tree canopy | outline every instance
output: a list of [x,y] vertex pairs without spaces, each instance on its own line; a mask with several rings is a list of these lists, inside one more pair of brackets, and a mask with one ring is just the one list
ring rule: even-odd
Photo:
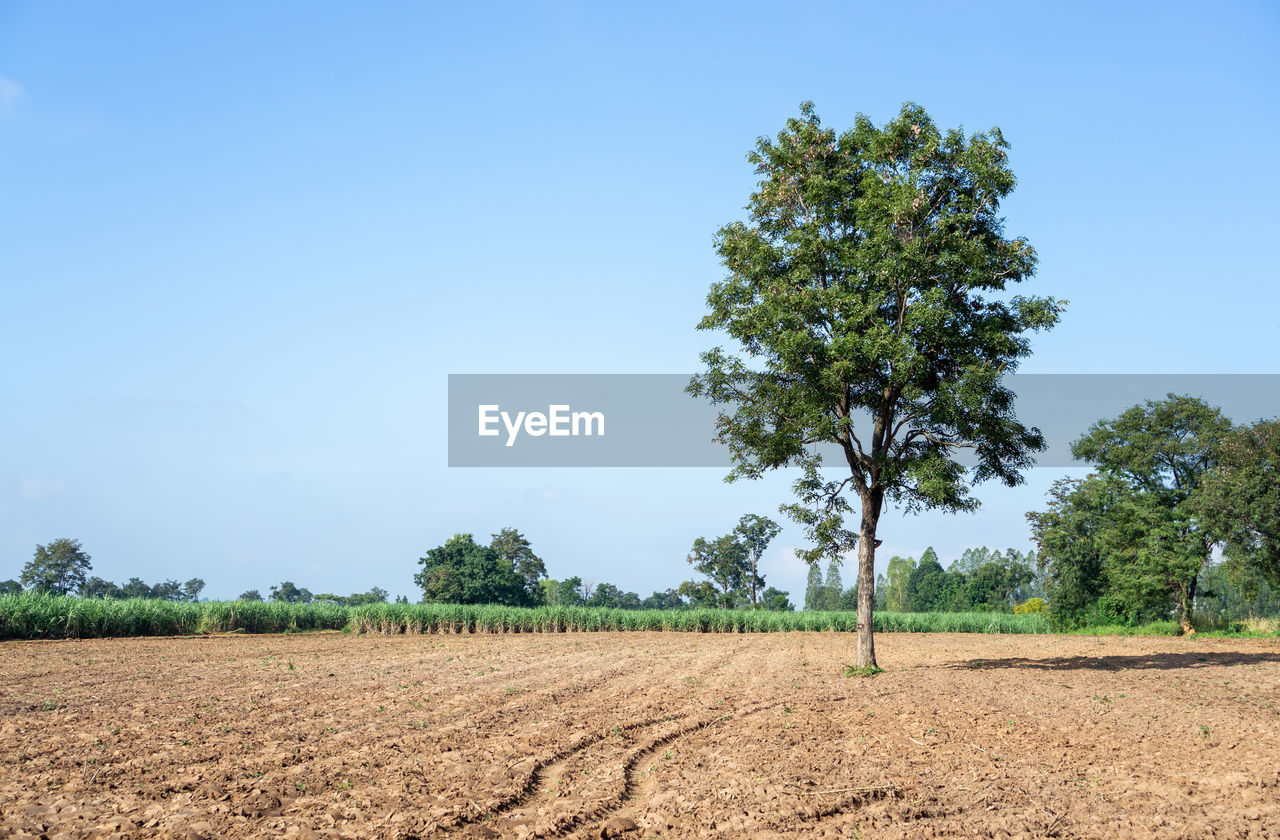
[[[1004,379],[1030,351],[1028,332],[1053,327],[1063,308],[1054,298],[1007,295],[1007,288],[1033,276],[1037,257],[1025,238],[1006,238],[1000,204],[1016,185],[1007,157],[1008,144],[998,129],[967,136],[958,128],[942,133],[921,106],[909,103],[882,129],[863,116],[841,135],[823,125],[809,102],[775,139],[761,138],[748,157],[761,179],[748,204],[749,219],[721,227],[715,244],[728,276],[711,287],[700,329],[723,331],[738,344],[735,352],[716,347],[702,355],[706,370],[692,380],[689,391],[726,406],[718,418],[718,440],[727,445],[735,463],[728,480],[760,477],[769,470],[798,466],[797,502],[781,509],[804,527],[812,543],[801,555],[812,564],[858,547],[858,667],[875,664],[871,619],[878,523],[886,501],[910,509],[974,510],[970,486],[991,477],[1014,486],[1044,443],[1038,431],[1019,424]],[[835,445],[841,456],[844,476],[834,478],[820,469],[823,444]],[[845,526],[852,494],[861,506],[857,530]],[[956,457],[959,450],[969,450],[976,464],[966,468]]]
[[45,545],[37,545],[32,559],[23,568],[20,577],[21,584],[36,591],[57,595],[64,595],[80,590],[86,582],[88,571],[92,568],[91,557],[83,548],[79,540],[62,538]]

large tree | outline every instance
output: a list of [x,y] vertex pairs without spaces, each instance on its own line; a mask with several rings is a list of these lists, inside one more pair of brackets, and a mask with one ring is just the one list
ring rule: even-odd
[[[746,600],[749,587],[763,586],[763,580],[754,575],[750,561],[747,545],[733,533],[711,540],[700,537],[696,539],[687,560],[698,572],[708,578],[715,589],[714,605],[724,608],[736,607]],[[689,596],[700,601],[698,594],[701,590],[688,589]]]
[[1140,590],[1162,589],[1171,596],[1184,629],[1189,631],[1199,572],[1209,560],[1214,539],[1199,526],[1191,500],[1206,473],[1213,469],[1221,441],[1232,429],[1231,421],[1216,408],[1195,397],[1168,394],[1166,400],[1149,401],[1126,410],[1116,418],[1099,422],[1071,446],[1074,457],[1097,464],[1099,474],[1127,492],[1116,494],[1103,538],[1109,559],[1109,578],[1118,589],[1134,594]]
[[752,514],[748,514],[741,517],[733,533],[744,546],[748,555],[750,567],[748,580],[750,603],[753,608],[758,605],[758,591],[763,585],[763,579],[758,573],[758,561],[774,538],[780,533],[781,527],[771,519]]
[[498,534],[493,534],[490,546],[504,563],[509,564],[524,582],[524,586],[528,602],[532,604],[541,603],[544,592],[539,582],[547,577],[545,562],[532,551],[530,542],[515,528],[504,528]]
[[[998,129],[967,136],[958,128],[942,133],[922,107],[909,103],[883,128],[860,115],[853,128],[837,136],[806,103],[775,140],[761,138],[747,158],[762,178],[747,207],[750,219],[721,227],[715,244],[728,275],[712,287],[700,329],[725,331],[739,345],[736,352],[717,347],[702,355],[707,370],[693,379],[689,390],[726,406],[718,418],[718,439],[727,445],[735,462],[728,479],[757,478],[776,468],[798,467],[797,502],[781,509],[805,527],[812,544],[801,556],[812,563],[858,549],[858,667],[876,665],[871,616],[880,518],[887,502],[914,509],[974,510],[971,485],[991,477],[1014,486],[1044,444],[1040,433],[1019,423],[1004,379],[1031,350],[1027,333],[1055,325],[1063,305],[1053,298],[1010,295],[1009,287],[1033,276],[1037,256],[1025,239],[1006,237],[999,205],[1016,184],[1007,159],[1008,145]],[[833,445],[842,463],[837,473],[823,471],[821,448]],[[847,529],[851,495],[859,505],[859,525]],[[968,466],[956,458],[961,449],[972,454]]]
[[79,540],[62,538],[45,545],[37,545],[32,559],[23,568],[20,577],[21,584],[36,591],[57,595],[65,595],[78,590],[85,585],[88,571],[92,568],[90,555],[84,551]]
[[413,578],[422,589],[424,602],[467,604],[502,604],[515,606],[529,604],[529,597],[525,589],[525,580],[491,547],[477,544],[471,534],[459,534],[452,537],[442,546],[430,550],[418,561],[423,567]]
[[1192,509],[1209,537],[1223,546],[1227,569],[1237,580],[1257,575],[1268,581],[1273,588],[1280,588],[1280,420],[1270,420],[1237,429],[1222,439],[1215,468],[1204,476],[1198,493],[1191,503]]

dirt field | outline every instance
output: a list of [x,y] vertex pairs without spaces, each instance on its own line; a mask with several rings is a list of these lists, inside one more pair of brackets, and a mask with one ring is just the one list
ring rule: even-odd
[[776,837],[1280,837],[1280,641],[1250,640],[881,634],[876,641],[884,674],[871,678],[843,678],[854,640],[839,634],[700,635],[672,634],[357,637],[332,634],[8,643],[1,644],[0,836],[95,837]]

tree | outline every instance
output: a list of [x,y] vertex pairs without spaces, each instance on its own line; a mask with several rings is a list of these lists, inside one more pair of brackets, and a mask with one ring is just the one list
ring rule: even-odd
[[92,576],[79,588],[79,596],[89,598],[123,598],[120,587],[113,583],[96,576]]
[[31,560],[23,568],[20,577],[21,584],[36,591],[56,595],[66,595],[81,588],[86,583],[86,574],[92,568],[90,555],[84,551],[79,540],[62,538],[45,545],[38,545]]
[[764,609],[774,611],[783,611],[790,612],[796,609],[789,599],[789,592],[780,590],[770,585],[761,595],[760,602]]
[[242,593],[238,596],[237,600],[251,602],[260,602],[264,600],[258,590],[253,589]]
[[605,582],[597,586],[588,605],[597,607],[618,608],[625,593],[615,585]]
[[309,603],[314,599],[312,594],[308,589],[297,587],[292,581],[284,581],[278,586],[272,586],[270,592],[270,600],[290,603]]
[[907,590],[907,585],[910,574],[916,567],[915,558],[895,556],[888,561],[885,594],[885,610],[898,612],[906,611],[908,607]]
[[1238,580],[1248,579],[1252,575],[1262,576],[1273,588],[1280,589],[1280,420],[1270,420],[1237,429],[1222,438],[1215,468],[1204,475],[1198,493],[1191,503],[1192,511],[1209,537],[1222,547],[1227,560],[1225,571]]
[[[838,136],[822,125],[809,102],[774,140],[761,138],[748,158],[762,178],[748,205],[750,220],[722,226],[715,245],[729,276],[712,286],[701,329],[726,331],[742,353],[713,349],[702,355],[707,370],[693,379],[688,390],[729,407],[718,418],[718,439],[729,446],[735,465],[727,480],[758,477],[778,467],[800,467],[794,486],[799,501],[781,508],[805,528],[812,544],[802,555],[810,563],[858,548],[858,667],[875,665],[871,615],[879,521],[886,501],[907,509],[974,510],[971,485],[993,477],[1013,487],[1044,445],[1041,434],[1016,420],[1013,393],[1001,383],[1031,351],[1027,332],[1050,328],[1059,320],[1063,304],[1051,298],[1009,296],[1008,287],[1032,277],[1037,257],[1024,238],[1005,239],[1000,204],[1016,185],[1007,163],[1008,145],[998,129],[966,137],[960,129],[942,133],[921,107],[909,103],[882,129],[860,115],[853,128]],[[821,471],[820,446],[838,446],[845,476],[833,478]],[[845,528],[851,492],[861,507],[857,531]],[[955,458],[958,449],[971,450],[975,465],[967,468]]]
[[641,602],[641,608],[663,610],[678,609],[686,606],[678,590],[673,588],[661,591],[655,591]]
[[823,587],[820,609],[831,611],[839,610],[841,606],[840,602],[844,591],[840,573],[840,557],[832,557],[829,561]]
[[377,603],[385,603],[388,599],[390,593],[386,590],[375,586],[365,593],[354,593],[344,599],[347,606],[356,606]]
[[1051,486],[1047,511],[1027,513],[1043,574],[1049,621],[1057,627],[1077,626],[1083,622],[1089,609],[1099,601],[1105,591],[1104,560],[1100,536],[1107,523],[1112,495],[1104,481],[1092,476],[1086,480],[1060,479]]
[[191,578],[182,585],[182,595],[184,600],[197,603],[200,599],[200,594],[205,587],[205,582],[199,578]]
[[514,528],[504,528],[497,534],[493,534],[490,546],[504,563],[510,564],[516,573],[523,580],[528,604],[541,603],[542,592],[538,582],[547,577],[545,563],[532,551],[529,541]]
[[749,562],[748,546],[731,533],[711,541],[701,537],[696,539],[687,560],[698,572],[709,579],[717,589],[715,605],[725,608],[732,608],[744,600],[749,578],[753,578]]
[[702,609],[721,607],[720,594],[713,583],[706,581],[686,581],[681,583],[677,591],[683,599],[687,599],[692,607]]
[[814,610],[821,609],[823,594],[823,581],[821,571],[816,563],[811,563],[808,571],[804,604],[803,609],[808,610]]
[[15,595],[21,593],[23,588],[21,582],[11,579],[0,582],[0,595]]
[[907,602],[908,610],[914,612],[924,612],[939,611],[945,609],[949,587],[948,582],[948,575],[936,558],[923,559],[918,566],[910,573],[907,584]]
[[156,584],[152,588],[152,597],[170,601],[179,601],[184,600],[183,589],[182,584],[175,579],[169,579]]
[[1118,418],[1098,422],[1072,446],[1073,457],[1095,463],[1101,475],[1127,490],[1113,509],[1110,549],[1123,551],[1129,562],[1128,566],[1111,563],[1110,578],[1130,589],[1134,586],[1157,587],[1171,594],[1184,629],[1190,630],[1198,575],[1210,558],[1213,539],[1198,526],[1190,499],[1199,487],[1202,477],[1213,468],[1220,443],[1233,427],[1221,411],[1196,398],[1171,394],[1163,401],[1148,401],[1124,411]]
[[144,599],[156,597],[152,587],[137,577],[132,577],[120,589],[121,597],[126,598],[140,598]]
[[748,513],[741,518],[733,533],[745,547],[750,566],[748,580],[750,604],[754,608],[757,604],[757,595],[758,587],[763,585],[763,578],[758,573],[758,561],[770,543],[781,531],[780,526],[771,519]]
[[493,548],[475,543],[471,534],[459,534],[452,537],[442,546],[430,550],[419,561],[423,568],[413,578],[422,589],[424,602],[467,604],[500,604],[517,606],[530,603],[525,587],[525,580],[518,575],[511,564],[503,560]]
[[574,606],[583,603],[581,591],[584,583],[580,577],[575,576],[559,582],[556,587],[554,604],[562,606]]

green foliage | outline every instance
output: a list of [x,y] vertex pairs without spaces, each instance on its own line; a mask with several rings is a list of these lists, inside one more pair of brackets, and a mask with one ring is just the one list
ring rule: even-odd
[[700,574],[708,578],[715,591],[712,599],[701,595],[702,589],[697,582],[690,583],[689,592],[698,592],[701,596],[694,600],[725,608],[733,608],[741,605],[744,600],[750,572],[749,557],[746,546],[731,533],[711,541],[701,537],[695,540],[687,561]]
[[514,528],[504,528],[497,534],[493,534],[490,546],[498,556],[501,562],[510,566],[523,581],[526,595],[525,603],[536,604],[543,602],[544,591],[539,583],[548,577],[544,561],[534,553],[528,540]]
[[90,555],[84,551],[79,540],[62,538],[45,545],[38,545],[31,560],[23,568],[20,577],[21,584],[35,591],[55,595],[65,595],[79,590],[86,582],[86,574],[92,567]]
[[527,580],[519,575],[511,563],[503,559],[493,548],[477,544],[470,534],[458,534],[451,538],[442,546],[430,550],[419,562],[423,568],[413,578],[423,592],[423,601],[431,603],[521,605],[530,603],[532,597],[526,588]]
[[781,529],[775,522],[765,517],[749,514],[742,517],[731,533],[713,540],[700,537],[696,539],[687,561],[702,575],[709,579],[716,593],[712,598],[705,587],[696,582],[690,582],[681,588],[681,594],[700,606],[715,606],[726,608],[757,605],[760,591],[764,588],[764,577],[758,574],[758,560]]
[[774,611],[790,612],[795,610],[795,606],[789,601],[789,592],[780,590],[770,585],[761,595],[759,604],[764,609]]
[[1232,427],[1220,411],[1195,398],[1170,394],[1164,401],[1149,401],[1126,410],[1118,418],[1097,422],[1072,448],[1074,457],[1095,462],[1099,473],[1081,481],[1060,481],[1051,489],[1048,511],[1027,514],[1039,549],[1039,562],[1046,573],[1045,588],[1054,624],[1065,627],[1103,622],[1134,623],[1163,619],[1175,612],[1183,627],[1190,627],[1200,573],[1209,560],[1212,540],[1196,520],[1196,498],[1201,482],[1213,468],[1221,443]]
[[822,572],[816,563],[810,563],[808,572],[805,597],[803,608],[807,611],[820,609],[820,605],[824,597]]
[[[915,558],[904,558],[896,555],[889,560],[887,571],[887,584],[885,596],[886,609],[890,611],[906,611],[908,607],[908,598],[907,587],[910,574],[916,569],[917,565]],[[930,546],[925,553],[934,551]]]
[[205,581],[199,578],[191,578],[182,585],[181,592],[183,599],[192,602],[198,602],[200,599],[200,594],[206,586]]
[[1280,420],[1270,420],[1234,430],[1223,437],[1217,453],[1217,463],[1214,469],[1204,476],[1199,492],[1191,502],[1192,512],[1213,541],[1222,545],[1228,570],[1239,582],[1262,579],[1274,589],[1280,588]]
[[[805,528],[812,545],[800,554],[810,564],[859,548],[859,575],[868,591],[873,582],[878,520],[887,500],[910,509],[974,510],[971,485],[992,477],[1014,486],[1044,443],[1038,431],[1019,424],[1004,379],[1031,350],[1026,333],[1054,326],[1063,306],[1054,299],[1008,295],[1008,287],[1033,276],[1036,254],[1023,238],[1005,239],[1000,203],[1015,187],[1000,130],[966,137],[962,130],[940,131],[923,108],[909,103],[882,129],[863,116],[843,135],[823,127],[809,102],[774,140],[761,138],[748,158],[762,179],[748,201],[749,220],[721,227],[715,244],[728,276],[711,287],[700,329],[724,331],[738,346],[731,352],[718,347],[703,354],[706,371],[692,380],[688,390],[727,407],[718,418],[718,439],[727,445],[735,463],[727,480],[754,479],[775,468],[798,467],[797,502],[781,509]],[[843,478],[821,472],[821,446],[838,446],[849,471]],[[856,530],[846,526],[850,493],[858,497],[861,523]],[[870,634],[859,638],[859,665],[873,664]],[[961,448],[977,460],[971,469],[956,460]]]
[[260,593],[256,588],[242,593],[238,597],[238,601],[259,602],[264,600]]
[[16,580],[11,579],[0,582],[0,595],[9,595],[21,593],[23,588],[21,583]]
[[309,603],[314,599],[312,594],[308,589],[297,587],[292,581],[284,581],[278,586],[272,586],[270,592],[270,600],[293,604],[294,603]]

